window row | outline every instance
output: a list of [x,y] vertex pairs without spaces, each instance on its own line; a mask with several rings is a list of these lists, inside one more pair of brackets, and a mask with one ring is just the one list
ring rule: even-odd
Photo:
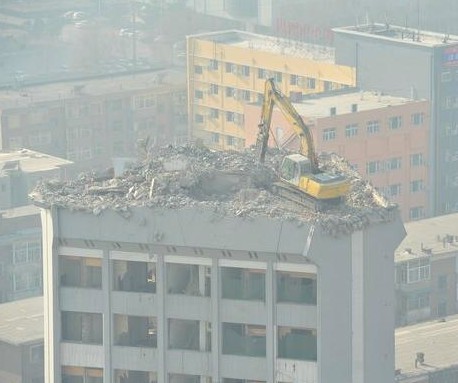
[[[265,275],[265,270],[228,267],[221,267],[221,295],[223,299],[252,300],[265,301],[266,284]],[[211,296],[211,268],[207,266],[167,263],[166,268],[166,283],[165,287],[168,294],[177,294],[201,296]],[[152,262],[140,262],[115,260],[112,264],[112,287],[116,291],[156,293],[156,264]],[[102,268],[101,259],[96,258],[60,256],[60,277],[62,286],[100,289],[102,285]],[[312,274],[276,271],[276,296],[277,302],[283,302],[316,305],[317,293],[316,275]]]
[[[266,326],[240,323],[231,323],[223,322],[222,327],[222,354],[229,355],[266,357]],[[153,317],[134,316],[119,314],[113,314],[113,342],[115,346],[136,347],[157,348],[157,319]],[[167,348],[171,350],[188,350],[210,352],[212,345],[212,328],[210,322],[168,318],[167,323]],[[62,341],[89,344],[103,344],[103,314],[63,311],[61,315],[62,321]],[[304,360],[316,360],[317,348],[317,339],[316,330],[312,329],[277,326],[277,358]]]
[[431,276],[430,269],[430,259],[427,257],[423,257],[421,258],[415,259],[400,263],[396,264],[396,283],[407,284],[419,282],[429,280]]
[[[375,134],[381,132],[381,124],[380,120],[371,120],[366,123],[365,130],[367,134]],[[357,123],[345,125],[344,133],[346,138],[350,138],[358,136],[360,127]],[[402,127],[403,122],[401,116],[396,116],[388,119],[388,128],[391,130],[396,130]],[[325,141],[336,139],[337,135],[337,128],[324,128],[322,135],[322,139]],[[416,113],[411,115],[411,125],[423,125],[424,117],[423,113]]]
[[[220,64],[224,67],[224,72],[243,77],[249,77],[254,70],[258,79],[263,79],[273,78],[276,83],[281,83],[283,80],[283,76],[289,78],[289,84],[291,85],[303,87],[309,89],[316,89],[316,79],[308,77],[291,74],[288,75],[281,72],[260,68],[255,68],[245,65],[241,65],[229,62],[221,63],[216,60],[210,60],[207,66],[208,71],[215,71],[219,70]],[[194,65],[194,73],[201,76],[204,72],[204,66],[200,65]],[[330,90],[334,88],[333,83],[325,80],[325,90]]]
[[[402,157],[394,157],[386,160],[380,160],[368,161],[366,164],[366,174],[372,174],[401,169],[402,165]],[[411,155],[410,156],[410,167],[417,167],[422,166],[425,162],[422,153],[416,153]],[[415,180],[411,182],[418,185],[423,181],[419,180]],[[411,190],[412,191],[419,191],[416,189],[414,185]]]
[[[392,184],[385,187],[377,188],[377,189],[380,193],[385,195],[387,197],[393,197],[400,196],[402,193],[402,187],[401,183],[395,183],[397,184]],[[418,179],[410,182],[409,192],[412,193],[417,193],[425,190],[425,185],[423,180],[422,179]]]
[[206,115],[200,113],[196,113],[194,117],[194,121],[199,124],[205,123],[206,117],[211,120],[219,119],[221,115],[224,115],[225,121],[234,123],[241,126],[244,124],[244,115],[242,114],[230,111],[221,111],[212,107]]

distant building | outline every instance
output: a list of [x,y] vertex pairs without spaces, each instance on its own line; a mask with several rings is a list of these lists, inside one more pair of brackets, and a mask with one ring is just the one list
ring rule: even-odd
[[431,319],[439,318],[458,313],[458,214],[451,214],[408,223],[405,226],[407,235],[398,248],[395,254],[396,284],[396,325],[401,326]]
[[[81,211],[73,211],[74,206],[50,206],[47,201],[36,201],[42,207],[45,277],[46,358],[45,375],[47,383],[87,382],[142,383],[262,382],[355,383],[385,383],[394,381],[394,315],[393,252],[405,234],[398,212],[381,209],[367,217],[370,224],[354,232],[333,236],[325,231],[325,225],[312,221],[298,223],[290,214],[288,220],[270,218],[263,213],[249,219],[216,213],[214,205],[180,208],[128,206],[128,215],[110,208],[97,215],[81,200]],[[392,217],[387,222],[380,221],[380,210]],[[130,201],[118,199],[121,206]]]
[[12,151],[4,151],[0,152],[0,209],[8,209],[29,204],[28,194],[35,186],[38,181],[48,179],[62,180],[67,178],[71,173],[72,162],[67,160],[31,150],[23,149]]
[[1,149],[6,150],[25,148],[32,149],[71,160],[81,169],[99,169],[112,166],[112,158],[136,156],[138,152],[137,140],[149,137],[148,144],[153,146],[171,143],[179,143],[187,140],[186,83],[185,76],[175,71],[162,71],[153,73],[132,74],[120,76],[81,80],[67,83],[56,83],[31,87],[26,90],[15,91],[9,90],[0,92]]
[[357,86],[365,90],[382,92],[386,94],[415,98],[430,100],[429,160],[428,165],[430,185],[429,190],[429,197],[432,216],[458,211],[458,36],[431,32],[386,24],[369,24],[338,28],[334,28],[335,36],[336,64],[356,67],[357,77]]
[[454,383],[458,381],[458,342],[456,342],[456,335],[458,332],[458,315],[446,317],[440,321],[437,320],[409,326],[397,329],[395,333],[396,372],[395,383]]
[[289,97],[300,100],[303,94],[314,93],[355,86],[355,72],[352,67],[334,64],[334,51],[330,48],[240,31],[227,31],[201,34],[188,37],[187,43],[188,63],[188,104],[190,132],[193,139],[202,141],[206,146],[216,149],[240,149],[246,146],[247,135],[244,123],[244,104],[262,100],[266,78],[274,77],[279,89]]
[[[419,219],[428,214],[428,197],[426,189],[429,184],[427,165],[429,154],[429,102],[424,100],[415,100],[354,90],[343,93],[339,91],[306,96],[302,98],[302,102],[292,104],[311,130],[317,152],[334,152],[340,154],[371,182],[380,191],[400,206],[404,221]],[[272,132],[270,145],[298,149],[298,137],[278,108],[274,108],[271,123]],[[255,144],[261,115],[261,104],[246,104],[244,125],[247,146]]]
[[42,294],[42,249],[41,226],[39,210],[33,205],[25,206],[6,210],[0,213],[0,302],[12,301]]
[[5,383],[44,383],[44,332],[43,297],[36,297],[3,304],[0,305],[0,382]]

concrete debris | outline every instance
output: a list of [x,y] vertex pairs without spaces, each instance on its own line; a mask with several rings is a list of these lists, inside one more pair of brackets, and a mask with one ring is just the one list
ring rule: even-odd
[[148,155],[148,159],[136,165],[121,176],[113,178],[99,177],[93,174],[83,174],[78,178],[67,182],[45,181],[39,184],[31,195],[36,204],[49,207],[53,206],[66,208],[72,211],[87,211],[97,215],[102,214],[105,209],[113,209],[127,219],[130,217],[130,207],[140,206],[176,209],[192,207],[209,210],[222,217],[229,215],[247,218],[265,216],[276,219],[292,221],[299,223],[310,222],[321,225],[328,234],[335,236],[351,233],[376,222],[384,222],[392,219],[396,206],[390,204],[345,161],[333,154],[320,157],[320,164],[326,171],[346,174],[351,182],[351,190],[345,202],[324,212],[316,212],[305,208],[271,193],[271,185],[277,178],[276,171],[285,153],[277,150],[269,150],[264,166],[259,164],[255,150],[249,149],[242,152],[218,152],[195,146],[186,146],[174,147],[170,146],[158,149]]

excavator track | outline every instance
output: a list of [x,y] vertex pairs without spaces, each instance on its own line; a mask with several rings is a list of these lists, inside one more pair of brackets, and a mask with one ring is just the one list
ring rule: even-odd
[[272,186],[272,190],[274,194],[295,203],[300,206],[313,211],[317,212],[321,212],[325,211],[342,202],[341,198],[338,198],[330,200],[318,200],[307,194],[301,191],[289,186],[288,184],[281,182],[275,182]]

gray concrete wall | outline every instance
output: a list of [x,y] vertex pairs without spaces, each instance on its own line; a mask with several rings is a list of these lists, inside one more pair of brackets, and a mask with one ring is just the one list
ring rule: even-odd
[[380,91],[394,96],[411,97],[411,90],[413,86],[417,97],[431,99],[431,73],[433,61],[431,49],[407,44],[402,42],[393,42],[371,38],[357,37],[341,33],[335,33],[336,63],[340,65],[349,65],[357,68],[357,84],[361,89],[369,91]]
[[[224,257],[215,250],[227,250],[245,252],[252,251],[267,254],[274,263],[278,253],[302,255],[303,263],[311,262],[317,266],[318,299],[317,314],[318,352],[318,382],[364,383],[364,377],[372,377],[374,383],[393,381],[394,367],[394,295],[393,290],[394,270],[393,257],[394,251],[405,234],[402,223],[398,217],[388,224],[377,224],[364,231],[353,235],[336,238],[325,235],[319,226],[272,220],[264,217],[249,219],[218,216],[210,212],[189,209],[179,210],[167,210],[135,208],[128,219],[115,212],[107,210],[98,216],[88,213],[57,209],[51,226],[47,226],[51,214],[44,214],[48,256],[53,253],[51,236],[56,235],[63,239],[82,239],[108,242],[104,244],[104,262],[111,242],[114,249],[127,243],[149,243],[154,250],[154,244],[186,247],[192,255],[192,248],[203,249],[202,257],[212,249],[219,259]],[[161,286],[163,267],[163,257],[158,257],[158,287],[157,296],[159,317],[158,326],[165,338],[158,337],[158,350],[167,344],[165,323],[162,323],[166,304]],[[212,310],[213,326],[221,321],[225,311],[216,294],[212,293],[211,299],[215,306]],[[219,378],[226,365],[214,352],[212,358],[212,373],[215,378]],[[158,376],[163,381],[163,371],[167,366],[167,361],[161,356],[157,362],[159,367]],[[213,350],[220,350],[220,340],[216,337],[213,341]],[[212,280],[212,291],[220,291],[220,285]],[[212,277],[218,273],[217,264],[213,263]],[[244,302],[238,302],[236,311],[243,310]],[[109,293],[109,286],[103,285],[104,295]],[[52,310],[45,310],[48,315],[53,315]],[[108,315],[110,310],[107,305],[104,309]],[[46,291],[52,292],[51,284]],[[260,315],[257,310],[252,316]],[[267,326],[273,321],[270,317]],[[238,369],[240,374],[246,370]],[[224,356],[223,361],[231,358]],[[54,336],[58,333],[54,327]]]

